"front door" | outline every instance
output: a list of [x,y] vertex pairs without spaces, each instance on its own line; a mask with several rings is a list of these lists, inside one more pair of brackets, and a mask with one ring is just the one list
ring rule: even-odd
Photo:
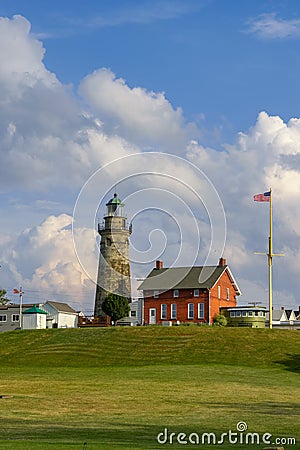
[[149,322],[150,326],[152,324],[156,324],[156,308],[150,308],[149,311]]

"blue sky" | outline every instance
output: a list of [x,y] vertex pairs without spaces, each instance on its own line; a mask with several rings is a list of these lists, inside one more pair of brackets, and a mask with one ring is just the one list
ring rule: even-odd
[[[103,195],[102,212],[116,182],[121,198],[129,196],[126,203],[129,218],[137,213],[136,206],[150,208],[154,188],[160,188],[156,207],[168,210],[168,217],[146,211],[138,214],[138,226],[132,236],[132,247],[144,249],[152,230],[160,229],[163,236],[157,236],[159,247],[169,237],[168,246],[156,252],[169,266],[174,261],[180,237],[176,236],[176,223],[183,229],[191,227],[190,210],[199,223],[202,249],[195,261],[202,263],[209,248],[209,222],[216,203],[206,205],[206,212],[178,185],[169,185],[170,173],[205,190],[204,175],[197,185],[186,162],[194,164],[210,179],[223,204],[227,223],[227,238],[224,252],[243,292],[242,302],[260,300],[267,304],[266,261],[252,254],[267,247],[267,205],[254,204],[252,196],[272,186],[274,193],[274,225],[276,244],[274,250],[287,254],[274,264],[275,306],[297,307],[300,287],[296,269],[300,263],[300,214],[294,206],[299,203],[300,135],[299,86],[300,6],[297,0],[255,0],[247,1],[223,0],[85,1],[0,1],[0,156],[1,160],[0,213],[1,285],[10,292],[16,286],[23,285],[29,299],[72,299],[73,304],[92,311],[94,284],[88,280],[97,264],[97,255],[93,246],[93,224],[85,223],[76,231],[80,239],[91,244],[91,249],[83,249],[84,271],[74,255],[71,229],[73,210],[79,192],[92,175],[117,158],[123,158],[124,166],[111,166],[117,175],[111,179],[111,188],[103,193],[101,187],[102,179],[98,179],[99,199]],[[165,181],[159,184],[155,177],[142,181],[137,176],[126,181],[126,170],[130,174],[138,162],[125,158],[132,154],[145,155],[150,151],[168,153],[171,159],[164,162]],[[183,250],[183,260],[188,266],[196,234],[190,233]],[[184,198],[189,207],[181,210],[173,197],[168,200],[162,193],[163,189]],[[133,272],[138,277],[144,276],[151,266],[133,264]],[[130,200],[143,186],[147,186],[147,196]],[[223,250],[221,243],[210,263],[216,263]],[[150,170],[158,166],[149,158]],[[222,235],[220,225],[214,235]]]

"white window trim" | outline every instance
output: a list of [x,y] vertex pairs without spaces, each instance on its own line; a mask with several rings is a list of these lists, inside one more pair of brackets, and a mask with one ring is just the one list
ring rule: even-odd
[[[194,297],[199,297],[200,296],[200,292],[198,288],[196,289],[194,289]],[[198,292],[197,294],[195,293]]]
[[218,299],[222,298],[221,297],[221,287],[219,284],[217,288],[218,290]]
[[226,288],[226,297],[227,301],[230,301],[230,289],[228,288]]
[[174,290],[173,291],[173,298],[178,298],[179,296],[179,291],[180,290],[176,289]]
[[155,290],[153,294],[154,299],[155,298],[159,298],[159,291],[157,290]]
[[[18,323],[20,320],[19,314],[13,314],[12,316],[12,320],[11,318],[12,322],[16,323],[14,322]],[[19,317],[16,319],[14,319],[15,316]]]
[[[167,320],[167,304],[161,304],[161,319],[163,320]],[[165,317],[163,317],[163,306],[165,306]]]
[[[205,307],[203,302],[199,302],[201,303],[198,303],[198,319],[204,319],[205,315]],[[203,305],[203,313],[201,316],[200,311],[200,305]]]
[[2,323],[3,322],[7,322],[7,314],[0,314],[1,318],[2,317],[6,319],[0,321]]
[[[171,319],[175,320],[176,318],[177,320],[177,305],[176,303],[172,303],[171,306]],[[173,313],[173,306],[175,306],[175,316]]]
[[[188,303],[188,319],[194,319],[194,313],[195,315],[194,307],[194,303]],[[190,305],[193,305],[193,314],[191,317],[190,314]]]

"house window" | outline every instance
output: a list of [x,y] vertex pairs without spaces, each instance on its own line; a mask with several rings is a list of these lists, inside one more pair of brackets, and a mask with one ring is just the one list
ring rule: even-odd
[[193,319],[194,317],[194,305],[193,303],[189,303],[188,306],[188,319]]
[[0,322],[6,322],[7,320],[7,315],[0,315]]
[[230,289],[228,288],[226,288],[226,297],[229,302],[230,299]]
[[230,317],[235,317],[235,311],[230,311]]
[[198,303],[198,318],[200,319],[204,319],[204,303]]
[[135,311],[130,311],[130,317],[136,317],[137,316],[137,312]]
[[20,319],[19,314],[13,314],[12,317],[12,322],[19,322]]
[[154,298],[159,298],[159,291],[154,291]]
[[194,297],[199,297],[199,289],[194,289]]
[[258,316],[259,315],[258,311],[255,311],[255,316]]
[[248,311],[248,315],[249,317],[253,316],[253,311]]
[[171,303],[171,319],[177,319],[177,304],[173,303],[172,305]]
[[220,300],[221,296],[221,287],[222,286],[218,285],[218,297]]
[[247,316],[247,311],[242,311],[242,316],[245,317]]
[[241,311],[236,311],[236,317],[241,317]]
[[166,304],[162,304],[161,307],[161,319],[167,319],[167,306]]
[[173,296],[174,298],[178,298],[179,296],[179,290],[175,289],[173,292]]

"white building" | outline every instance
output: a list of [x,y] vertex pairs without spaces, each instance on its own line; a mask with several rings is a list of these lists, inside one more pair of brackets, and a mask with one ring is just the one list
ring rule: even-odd
[[76,328],[78,324],[78,315],[76,311],[68,305],[64,303],[52,301],[48,301],[43,304],[43,309],[48,313],[47,320],[47,328]]
[[27,329],[44,329],[46,328],[46,324],[47,312],[44,311],[35,305],[34,306],[30,308],[23,311],[22,316],[23,317],[22,324],[22,328],[26,330]]

